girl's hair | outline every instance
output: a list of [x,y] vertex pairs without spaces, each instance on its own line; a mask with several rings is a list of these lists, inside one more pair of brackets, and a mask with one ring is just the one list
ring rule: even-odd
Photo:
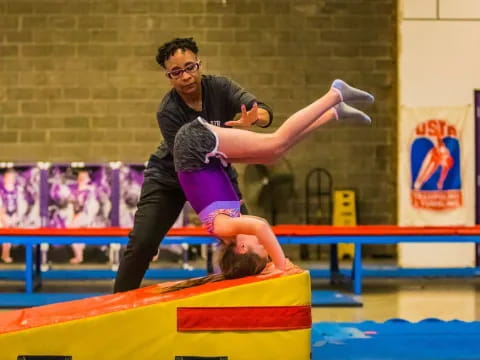
[[169,286],[162,288],[161,293],[167,293],[184,289],[201,285],[208,283],[220,281],[225,279],[224,275],[220,273],[221,274],[214,274],[208,275],[204,277],[191,279],[179,282]]
[[222,244],[218,252],[218,263],[222,272],[219,274],[212,274],[204,277],[192,279],[176,283],[162,289],[162,293],[171,292],[222,280],[239,278],[252,275],[256,275],[262,272],[268,262],[268,258],[263,258],[256,254],[251,252],[248,252],[244,254],[238,254],[235,250],[235,243],[233,242],[226,245]]
[[240,254],[235,251],[236,242],[231,242],[227,244],[222,244],[219,253],[219,266],[226,279],[232,279],[259,274],[265,267],[268,261],[267,257],[263,258],[252,252],[247,252],[243,254]]

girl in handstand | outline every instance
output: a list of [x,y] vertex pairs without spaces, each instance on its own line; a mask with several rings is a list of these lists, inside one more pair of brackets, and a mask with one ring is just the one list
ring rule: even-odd
[[[182,127],[176,135],[173,150],[175,166],[180,183],[187,199],[208,231],[219,239],[223,246],[219,264],[224,278],[236,278],[260,273],[266,265],[269,256],[276,268],[282,271],[285,269],[286,257],[276,237],[267,221],[259,217],[240,214],[240,201],[223,168],[227,161],[233,163],[257,163],[270,164],[277,160],[306,135],[328,121],[349,118],[366,123],[370,123],[370,118],[362,112],[344,103],[347,102],[373,102],[373,96],[364,91],[352,87],[341,80],[335,80],[327,93],[319,99],[289,117],[275,132],[268,134],[255,133],[250,131],[231,128],[223,128],[211,125],[200,117]],[[248,114],[242,105],[242,116],[256,118],[256,103]]]

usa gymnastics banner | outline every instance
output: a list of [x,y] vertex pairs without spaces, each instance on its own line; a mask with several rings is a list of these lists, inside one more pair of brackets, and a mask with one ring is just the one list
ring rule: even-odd
[[428,226],[471,225],[475,224],[475,194],[474,179],[475,175],[474,134],[474,125],[471,106],[444,107],[402,108],[401,123],[399,127],[399,156],[398,179],[399,209],[399,224],[407,226]]

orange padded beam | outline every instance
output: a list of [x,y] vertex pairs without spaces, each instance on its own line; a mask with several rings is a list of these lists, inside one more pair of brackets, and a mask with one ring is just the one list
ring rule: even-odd
[[[327,235],[390,235],[480,235],[480,226],[464,227],[402,227],[394,225],[365,225],[344,227],[340,226],[308,225],[277,225],[272,227],[277,236],[304,236]],[[34,229],[5,228],[0,228],[0,235],[62,236],[127,236],[131,229],[121,228],[87,228],[65,229],[40,228]],[[207,236],[211,235],[201,227],[172,228],[168,233],[169,236]]]

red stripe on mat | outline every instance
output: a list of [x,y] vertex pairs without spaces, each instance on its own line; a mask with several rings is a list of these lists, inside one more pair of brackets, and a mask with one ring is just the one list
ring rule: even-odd
[[311,312],[311,306],[273,306],[271,307],[182,307],[177,308],[177,331],[238,331],[283,330],[306,329],[310,328],[312,323]]

